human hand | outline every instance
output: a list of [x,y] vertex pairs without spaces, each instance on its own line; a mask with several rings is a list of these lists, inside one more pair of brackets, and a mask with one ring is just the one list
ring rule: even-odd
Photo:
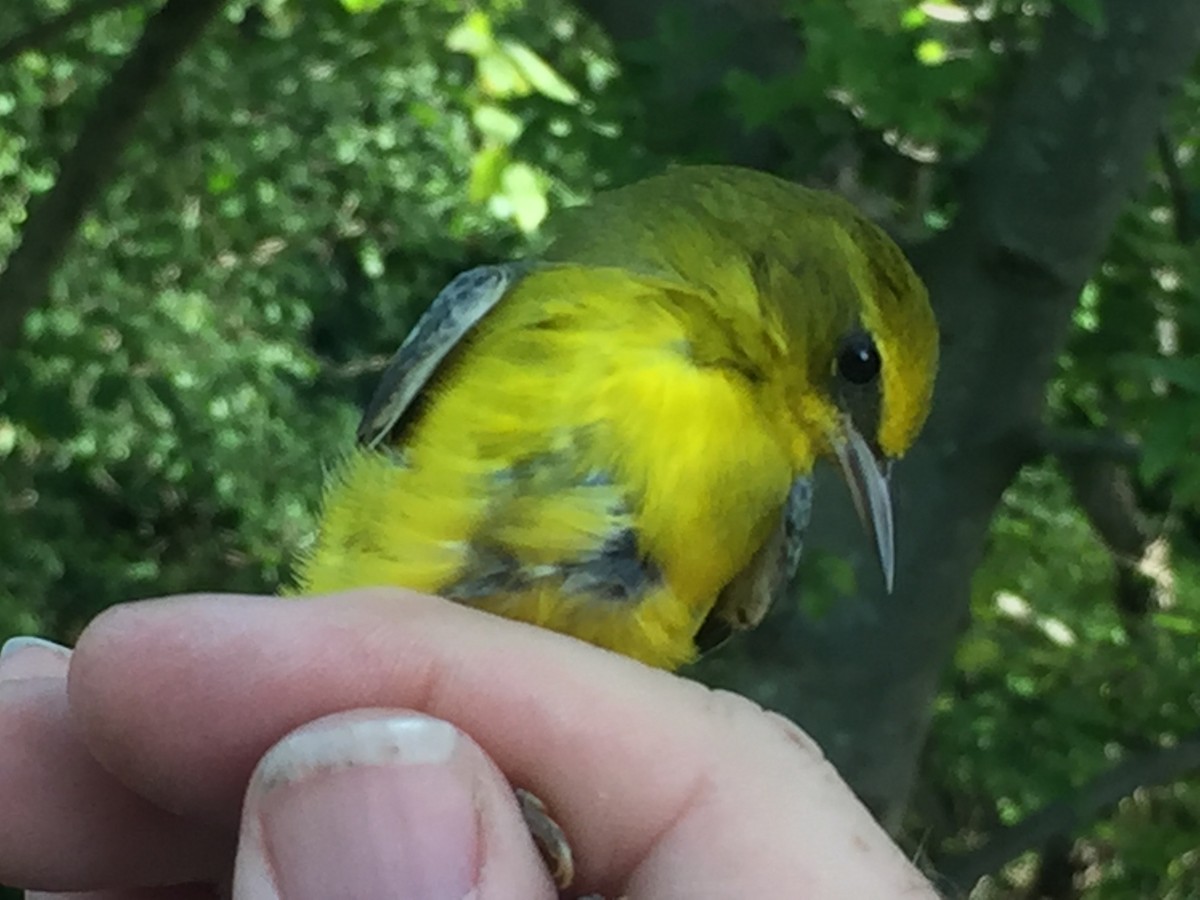
[[797,727],[749,702],[549,632],[428,597],[382,589],[311,599],[222,596],[179,597],[120,606],[103,614],[85,630],[75,651],[19,644],[0,664],[0,882],[90,900],[196,900],[214,897],[231,882],[235,900],[322,900],[378,897],[530,900],[556,896],[519,814],[509,781],[540,796],[573,841],[580,889],[638,900],[799,897],[811,900],[936,896]]

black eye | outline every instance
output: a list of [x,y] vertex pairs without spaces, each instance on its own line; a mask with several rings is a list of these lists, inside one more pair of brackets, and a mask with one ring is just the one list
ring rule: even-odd
[[881,362],[877,348],[868,334],[857,333],[844,338],[837,356],[837,371],[841,378],[855,385],[866,385],[873,381],[879,374]]

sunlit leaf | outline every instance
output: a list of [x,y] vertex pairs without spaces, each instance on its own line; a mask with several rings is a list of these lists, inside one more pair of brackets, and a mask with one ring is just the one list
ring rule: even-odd
[[533,89],[532,85],[512,59],[510,55],[497,47],[481,55],[477,61],[479,84],[486,95],[498,99],[504,99],[529,95]]
[[512,40],[505,40],[500,43],[513,64],[522,74],[535,91],[550,99],[566,104],[574,104],[579,102],[580,96],[577,90],[558,74],[549,64],[526,45]]
[[930,66],[939,65],[947,59],[948,54],[945,46],[936,40],[929,39],[919,42],[916,51],[917,59],[925,65]]
[[476,9],[469,14],[446,35],[446,47],[453,51],[479,57],[493,50],[495,45],[490,21],[486,14]]
[[468,194],[473,202],[482,203],[501,191],[501,176],[510,160],[509,151],[505,146],[497,144],[483,149],[472,158]]
[[342,6],[348,11],[354,14],[374,12],[383,6],[389,0],[339,0]]
[[533,168],[523,163],[512,163],[504,169],[501,179],[502,191],[503,195],[511,205],[513,218],[522,230],[528,232],[535,230],[544,219],[548,211],[548,205],[542,180]]
[[519,118],[501,107],[489,104],[478,106],[472,113],[472,120],[476,128],[487,138],[492,142],[502,144],[510,144],[517,139],[523,128],[523,124]]

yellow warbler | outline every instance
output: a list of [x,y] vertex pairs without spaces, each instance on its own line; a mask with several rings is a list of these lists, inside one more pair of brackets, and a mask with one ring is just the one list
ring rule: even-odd
[[874,539],[889,587],[893,570],[893,528],[887,478],[890,461],[907,451],[927,416],[936,366],[938,335],[925,290],[894,242],[843,200],[760,173],[731,167],[684,167],[600,196],[589,206],[562,214],[557,240],[541,260],[481,267],[462,274],[442,291],[397,352],[363,418],[357,448],[328,486],[318,540],[300,566],[298,587],[308,593],[384,584],[418,589],[566,633],[657,666],[675,668],[715,636],[757,624],[795,566],[809,509],[811,468],[820,456],[839,462]]

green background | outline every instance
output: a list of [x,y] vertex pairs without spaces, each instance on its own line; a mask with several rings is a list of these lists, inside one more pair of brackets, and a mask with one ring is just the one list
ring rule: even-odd
[[908,0],[482,2],[469,9],[448,0],[198,2],[175,22],[181,51],[162,65],[157,92],[136,68],[159,6],[31,0],[0,8],[0,260],[0,505],[0,637],[27,632],[69,641],[98,610],[123,600],[191,590],[275,591],[310,534],[323,476],[347,448],[361,402],[408,327],[452,274],[471,265],[536,251],[546,213],[679,161],[737,161],[842,191],[898,235],[929,284],[944,329],[943,374],[928,434],[897,475],[900,563],[896,596],[882,597],[862,536],[832,478],[818,490],[818,535],[804,562],[801,593],[764,628],[703,664],[699,676],[747,691],[808,727],[863,798],[945,888],[983,898],[1200,898],[1200,356],[1200,17],[1190,4],[1151,0],[919,3]]

